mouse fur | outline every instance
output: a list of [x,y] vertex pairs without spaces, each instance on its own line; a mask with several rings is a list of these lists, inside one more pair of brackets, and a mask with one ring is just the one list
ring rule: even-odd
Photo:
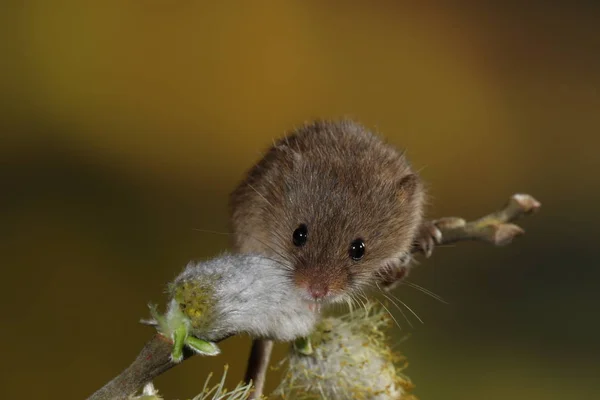
[[[404,154],[375,135],[360,124],[350,120],[332,121],[321,120],[305,124],[274,143],[261,160],[252,167],[230,196],[231,220],[234,249],[239,252],[263,254],[278,260],[308,300],[315,300],[311,295],[317,287],[319,293],[327,293],[323,300],[337,302],[373,283],[381,271],[400,267],[410,256],[410,248],[423,216],[425,192],[421,180],[411,167]],[[365,246],[364,256],[358,261],[349,257],[349,247],[355,239],[363,239]],[[294,232],[301,224],[305,224],[308,232],[306,243],[297,247],[292,240]]]

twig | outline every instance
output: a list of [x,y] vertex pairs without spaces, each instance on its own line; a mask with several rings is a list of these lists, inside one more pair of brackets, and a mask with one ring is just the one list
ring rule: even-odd
[[509,244],[515,237],[524,234],[524,230],[518,226],[511,223],[523,216],[536,212],[542,205],[532,196],[525,194],[513,194],[504,208],[476,220],[469,222],[457,217],[447,217],[425,223],[412,250],[413,253],[420,252],[429,258],[435,245],[440,245],[469,240],[481,240],[499,246]]
[[[137,357],[134,362],[116,377],[89,397],[88,400],[125,400],[135,393],[141,388],[155,378],[176,365],[171,359],[171,353],[173,349],[173,342],[168,338],[160,334],[155,334],[151,340],[146,344]],[[186,350],[184,353],[184,360],[195,353]]]
[[245,380],[246,383],[253,382],[254,388],[249,400],[259,399],[262,395],[265,381],[273,346],[273,341],[261,339],[253,340],[251,353],[248,362]]
[[[412,249],[411,254],[422,253],[427,257],[431,256],[435,246],[470,240],[484,241],[497,246],[507,245],[516,237],[524,234],[524,230],[511,222],[538,211],[542,204],[529,194],[513,194],[504,208],[473,221],[468,222],[462,218],[456,217],[447,217],[425,222],[421,227]],[[387,290],[393,289],[399,281],[403,279],[407,272],[403,267],[390,271],[386,271],[382,278],[382,285]]]

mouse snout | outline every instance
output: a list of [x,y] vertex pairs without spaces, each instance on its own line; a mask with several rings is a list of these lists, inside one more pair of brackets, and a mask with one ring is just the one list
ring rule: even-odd
[[333,282],[329,279],[323,276],[308,276],[297,272],[295,276],[295,282],[297,286],[301,291],[306,299],[313,302],[329,300],[334,294],[335,290],[335,286],[332,286]]
[[327,296],[329,292],[329,289],[327,285],[321,282],[319,283],[314,283],[309,285],[308,287],[308,291],[311,296],[316,300],[319,300]]

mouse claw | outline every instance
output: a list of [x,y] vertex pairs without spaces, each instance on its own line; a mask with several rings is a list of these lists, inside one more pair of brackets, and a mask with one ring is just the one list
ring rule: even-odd
[[435,220],[429,221],[422,223],[415,239],[412,252],[421,252],[428,258],[431,256],[435,246],[443,243],[444,239],[442,232],[455,229],[463,228],[467,223],[464,219],[456,217],[446,217]]
[[427,257],[430,257],[436,244],[440,243],[442,237],[442,233],[436,225],[436,221],[428,221],[423,223],[419,229],[419,231],[415,240],[414,246]]

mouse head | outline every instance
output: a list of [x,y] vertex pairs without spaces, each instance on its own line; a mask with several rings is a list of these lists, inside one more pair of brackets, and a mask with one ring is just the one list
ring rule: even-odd
[[343,124],[319,123],[306,126],[290,136],[279,141],[251,171],[246,179],[232,195],[234,243],[238,250],[266,254],[279,260],[303,295],[308,301],[327,302],[343,301],[373,282],[378,272],[387,267],[399,264],[408,256],[414,235],[422,217],[423,189],[419,178],[410,168],[404,156],[356,124],[344,120]]

